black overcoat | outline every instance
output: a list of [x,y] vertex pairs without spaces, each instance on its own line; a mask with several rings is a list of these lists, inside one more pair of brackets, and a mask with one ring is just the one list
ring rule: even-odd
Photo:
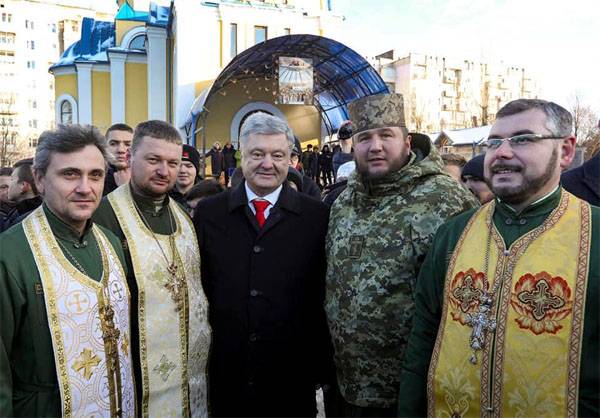
[[285,184],[263,228],[259,227],[248,205],[244,182],[236,188],[201,201],[196,208],[194,222],[200,244],[202,281],[209,303],[209,318],[213,333],[212,345],[209,362],[209,402],[212,416],[316,416],[315,387],[330,372],[332,352],[323,306],[325,287],[325,239],[329,212],[323,203],[298,193]]
[[600,206],[600,152],[581,166],[567,171],[562,174],[561,179],[562,186],[569,192],[595,206]]

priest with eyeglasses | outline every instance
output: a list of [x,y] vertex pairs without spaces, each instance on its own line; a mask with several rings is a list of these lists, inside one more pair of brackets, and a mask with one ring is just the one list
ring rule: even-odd
[[509,103],[499,110],[489,135],[484,163],[484,178],[496,197],[491,202],[451,219],[439,229],[419,275],[415,291],[416,313],[402,368],[398,416],[489,416],[600,416],[600,283],[600,210],[564,190],[560,184],[561,170],[569,166],[575,154],[576,139],[572,134],[572,115],[556,103],[535,99],[519,99]]

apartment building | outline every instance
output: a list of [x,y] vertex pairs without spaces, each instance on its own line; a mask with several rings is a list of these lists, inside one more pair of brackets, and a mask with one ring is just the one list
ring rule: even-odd
[[39,135],[43,130],[53,127],[55,123],[54,92],[54,78],[48,71],[48,67],[58,59],[67,47],[79,39],[82,19],[87,16],[110,20],[116,11],[117,5],[110,2],[104,2],[106,10],[95,10],[96,1],[88,0],[0,0],[0,165],[11,165],[17,158],[32,154]]
[[372,63],[378,71],[390,89],[404,95],[406,116],[409,129],[424,132],[435,132],[476,127],[493,123],[496,112],[506,103],[517,98],[537,98],[539,91],[538,83],[525,68],[513,66],[504,63],[478,62],[470,60],[416,53],[411,53],[401,58],[394,57],[394,51],[389,51],[374,58]]
[[[56,101],[55,112],[57,121],[94,124],[103,130],[113,123],[124,122],[132,126],[146,119],[159,119],[171,122],[189,138],[196,135],[198,128],[189,127],[194,103],[214,109],[204,118],[208,149],[214,141],[226,142],[238,136],[233,132],[247,114],[259,110],[275,114],[289,121],[299,138],[319,141],[323,124],[314,105],[289,105],[276,103],[276,80],[266,75],[252,75],[258,70],[256,62],[261,61],[260,67],[274,67],[276,63],[271,55],[261,55],[261,51],[250,60],[254,68],[245,70],[248,76],[236,78],[227,73],[232,82],[208,98],[211,88],[233,61],[250,49],[280,38],[283,45],[297,34],[334,38],[343,19],[331,11],[329,1],[317,0],[226,0],[204,1],[176,0],[172,2],[131,0],[119,0],[119,10],[113,20],[84,19],[79,41],[66,50],[50,69],[56,81]],[[314,45],[314,41],[299,51],[303,54]],[[237,62],[241,72],[246,64]],[[333,66],[334,57],[327,62]],[[338,46],[339,51],[345,50],[344,46]]]

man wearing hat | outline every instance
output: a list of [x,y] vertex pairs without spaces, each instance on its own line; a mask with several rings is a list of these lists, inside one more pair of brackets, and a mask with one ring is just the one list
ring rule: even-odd
[[477,198],[482,205],[494,199],[494,195],[484,180],[484,164],[485,153],[471,158],[463,168],[461,175],[461,179],[463,183]]
[[441,158],[427,137],[411,138],[404,123],[403,96],[398,94],[380,94],[355,100],[347,107],[354,127],[353,142],[356,171],[349,176],[347,188],[332,205],[326,247],[328,262],[325,307],[335,350],[335,359],[339,392],[332,406],[334,416],[396,416],[400,366],[413,315],[413,291],[417,275],[438,226],[451,217],[477,205],[472,195],[444,173]]
[[192,145],[183,144],[182,149],[182,155],[181,162],[177,176],[176,182],[174,187],[169,194],[171,198],[172,198],[189,211],[185,197],[185,196],[193,187],[199,179],[198,175],[199,169],[200,156],[197,150]]
[[338,130],[337,135],[339,141],[340,149],[336,153],[335,149],[332,160],[334,174],[337,176],[338,171],[339,167],[344,164],[348,162],[353,161],[352,140],[353,129],[352,128],[352,124],[350,121],[346,121],[341,124]]

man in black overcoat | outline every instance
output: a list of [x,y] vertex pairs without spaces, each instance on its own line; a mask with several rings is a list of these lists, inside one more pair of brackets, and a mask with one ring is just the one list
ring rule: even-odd
[[595,206],[600,206],[600,150],[596,155],[580,166],[564,172],[561,177],[561,184],[569,192]]
[[329,212],[322,203],[291,189],[287,184],[288,162],[294,141],[292,132],[285,122],[264,113],[254,113],[243,123],[240,136],[244,182],[226,192],[203,200],[197,205],[194,220],[200,247],[203,286],[209,301],[209,319],[214,334],[209,363],[209,401],[211,416],[316,416],[315,387],[331,374],[332,353],[324,311],[325,241]]

